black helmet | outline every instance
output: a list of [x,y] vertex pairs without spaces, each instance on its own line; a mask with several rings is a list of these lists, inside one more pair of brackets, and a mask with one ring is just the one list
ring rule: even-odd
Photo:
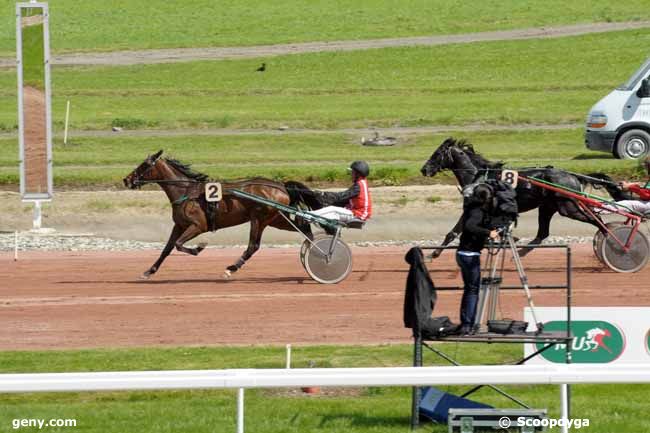
[[355,161],[349,166],[350,170],[357,172],[360,176],[366,177],[369,175],[370,169],[368,164],[364,161],[358,160],[359,161]]

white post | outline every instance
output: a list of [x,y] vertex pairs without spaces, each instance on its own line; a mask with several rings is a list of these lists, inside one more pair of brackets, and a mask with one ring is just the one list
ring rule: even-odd
[[244,433],[244,388],[239,388],[237,396],[237,433]]
[[19,232],[15,231],[14,242],[14,261],[17,261],[18,259],[18,233]]
[[65,121],[64,134],[64,142],[63,140],[64,145],[67,144],[68,130],[69,119],[70,105],[70,100],[67,100],[66,109]]
[[[568,400],[568,386],[569,385],[565,384],[560,385],[561,397],[561,416],[564,420],[568,419],[569,415]],[[563,422],[561,428],[562,433],[568,433],[568,427],[565,422]]]
[[33,225],[33,229],[36,230],[40,230],[42,225],[41,201],[35,201],[34,204]]
[[287,344],[286,347],[286,368],[289,369],[291,368],[291,344]]

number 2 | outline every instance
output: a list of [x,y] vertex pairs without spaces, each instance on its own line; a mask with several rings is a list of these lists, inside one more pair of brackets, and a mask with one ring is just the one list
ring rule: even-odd
[[207,183],[205,186],[205,195],[206,201],[210,202],[214,202],[222,200],[222,189],[220,183]]

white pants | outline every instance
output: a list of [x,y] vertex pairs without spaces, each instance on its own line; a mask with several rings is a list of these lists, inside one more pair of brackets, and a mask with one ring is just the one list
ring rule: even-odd
[[329,206],[316,210],[310,211],[310,213],[318,215],[328,219],[339,220],[337,221],[347,222],[354,219],[354,215],[350,209],[334,206]]
[[[650,213],[650,201],[634,200],[622,200],[615,203],[624,207],[619,209],[625,210],[629,209],[642,214]],[[615,210],[615,206],[605,205],[604,208],[610,210]]]

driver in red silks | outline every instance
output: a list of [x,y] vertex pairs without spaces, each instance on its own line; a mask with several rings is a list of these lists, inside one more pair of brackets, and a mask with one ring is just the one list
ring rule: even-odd
[[338,220],[342,222],[346,222],[356,219],[364,221],[368,220],[372,214],[372,201],[367,179],[370,170],[368,164],[364,161],[354,161],[349,168],[352,177],[353,183],[351,187],[344,191],[336,193],[330,192],[317,192],[321,197],[321,201],[325,201],[331,203],[341,204],[345,203],[344,207],[335,205],[327,206],[317,210],[310,211],[310,213],[318,215],[325,218]]
[[[622,182],[621,185],[623,190],[628,191],[639,196],[639,200],[625,200],[615,202],[618,204],[641,214],[646,214],[650,213],[650,180],[644,184],[628,182]],[[645,159],[644,164],[647,172],[650,176],[650,155]]]

